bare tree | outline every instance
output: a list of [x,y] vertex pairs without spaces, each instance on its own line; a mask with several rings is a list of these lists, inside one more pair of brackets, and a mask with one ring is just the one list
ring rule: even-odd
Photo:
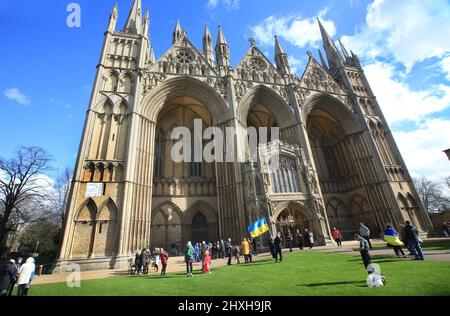
[[14,158],[8,159],[0,158],[0,203],[3,205],[0,222],[0,258],[6,254],[6,241],[8,233],[13,226],[20,220],[26,220],[27,206],[30,201],[35,201],[40,198],[44,198],[43,193],[45,187],[50,185],[40,176],[50,169],[50,163],[51,159],[48,153],[44,149],[37,147],[19,147],[15,152]]
[[[430,213],[435,213],[447,208],[450,202],[449,198],[444,195],[441,185],[441,183],[431,181],[431,180],[423,176],[419,178],[414,178],[414,183],[416,187],[419,196],[423,203],[426,210]],[[450,179],[446,179],[446,183],[450,183]]]
[[73,173],[73,169],[66,167],[62,173],[58,177],[55,184],[55,191],[54,195],[50,198],[50,202],[57,216],[58,216],[57,223],[61,226],[63,226],[66,209],[68,196],[70,190]]

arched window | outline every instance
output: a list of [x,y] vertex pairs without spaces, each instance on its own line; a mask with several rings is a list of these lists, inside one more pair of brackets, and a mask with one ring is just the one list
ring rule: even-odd
[[[200,162],[195,162],[195,154],[194,150],[195,146],[194,144],[195,140],[195,137],[192,137],[191,140],[191,159],[189,165],[189,171],[190,177],[201,177],[202,175],[202,163]],[[192,135],[195,135],[195,133],[192,133]]]
[[160,130],[159,129],[156,136],[155,153],[154,178],[162,178],[163,176],[164,161],[165,143],[164,133]]
[[273,170],[271,176],[273,192],[276,193],[290,193],[301,192],[300,188],[300,184],[297,169],[297,165],[295,159],[285,156],[280,156],[279,167],[277,170]]

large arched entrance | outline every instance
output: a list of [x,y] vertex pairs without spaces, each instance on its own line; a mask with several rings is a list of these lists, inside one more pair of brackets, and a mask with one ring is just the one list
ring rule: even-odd
[[[349,236],[358,230],[358,222],[367,222],[366,209],[354,209],[353,196],[361,196],[363,201],[367,201],[356,163],[352,154],[352,147],[349,136],[358,129],[358,121],[345,105],[329,97],[322,96],[315,99],[306,107],[306,126],[313,157],[326,207],[327,214],[331,228],[335,227],[342,231]],[[379,228],[371,226],[373,230]]]

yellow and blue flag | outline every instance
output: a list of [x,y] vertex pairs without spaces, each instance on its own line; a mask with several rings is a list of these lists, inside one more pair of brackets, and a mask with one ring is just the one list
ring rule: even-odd
[[261,218],[253,224],[248,227],[248,231],[252,238],[257,237],[258,237],[270,230],[265,218]]
[[384,238],[388,243],[389,245],[394,246],[404,246],[404,244],[400,239],[398,233],[393,230],[392,228],[388,228],[384,233]]

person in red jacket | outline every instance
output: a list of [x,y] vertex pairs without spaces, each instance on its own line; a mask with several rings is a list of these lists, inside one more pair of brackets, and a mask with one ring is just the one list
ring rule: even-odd
[[211,260],[211,256],[208,249],[204,253],[204,257],[203,270],[204,273],[211,273],[210,268]]
[[168,264],[168,259],[169,255],[167,251],[168,250],[161,249],[161,253],[160,255],[162,268],[161,271],[161,276],[165,276],[166,272],[166,268]]
[[334,227],[332,231],[332,237],[335,241],[337,243],[338,247],[342,247],[342,243],[343,237],[340,231],[335,227]]

